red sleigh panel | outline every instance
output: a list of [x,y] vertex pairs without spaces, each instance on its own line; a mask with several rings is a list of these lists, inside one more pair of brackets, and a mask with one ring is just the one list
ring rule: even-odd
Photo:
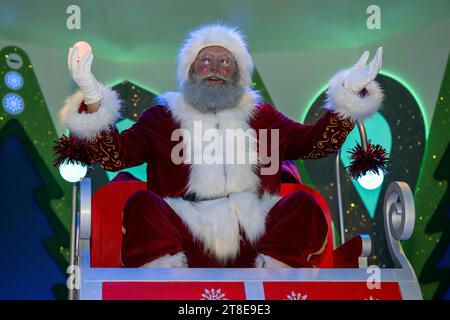
[[114,181],[99,189],[93,196],[92,201],[91,247],[91,267],[120,267],[120,253],[122,238],[122,215],[123,209],[128,198],[137,191],[146,189],[146,183],[141,181]]
[[246,300],[244,282],[188,282],[109,282],[103,283],[102,290],[102,299],[105,300]]
[[[102,300],[244,300],[248,299],[245,288],[244,282],[213,282],[192,282],[188,281],[184,282],[105,282],[102,286]],[[263,292],[266,300],[401,300],[402,296],[397,282],[381,282],[379,289],[371,289],[366,282],[360,281],[355,282],[345,281],[336,282],[326,281],[319,282],[307,281],[268,281],[263,283]]]

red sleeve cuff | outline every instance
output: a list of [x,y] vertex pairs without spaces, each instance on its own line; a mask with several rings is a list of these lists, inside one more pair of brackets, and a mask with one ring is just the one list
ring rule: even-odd
[[87,107],[84,101],[83,100],[80,104],[79,108],[78,109],[78,113],[88,112],[87,111]]
[[364,88],[358,92],[358,95],[363,98],[368,95],[368,90],[365,88]]

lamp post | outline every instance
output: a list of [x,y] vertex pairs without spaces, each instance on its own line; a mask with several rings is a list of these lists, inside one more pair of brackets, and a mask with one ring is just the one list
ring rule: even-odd
[[[83,179],[87,172],[87,167],[75,162],[70,162],[66,159],[59,167],[59,171],[62,178],[68,182],[72,183],[72,201],[71,218],[70,241],[70,257],[69,272],[78,272],[78,233],[79,231],[77,227],[78,226],[77,197],[77,191],[80,180]],[[76,287],[77,283],[77,273],[74,277],[71,275],[67,283],[69,288],[68,299],[70,300],[74,300],[78,299],[78,292]]]
[[[337,194],[338,202],[338,206],[340,226],[340,236],[341,244],[345,243],[345,228],[343,208],[342,191],[341,185],[340,168],[340,159],[341,151],[340,149],[335,152],[336,182]],[[378,168],[377,173],[375,173],[368,171],[361,176],[357,179],[358,183],[364,188],[368,190],[372,190],[376,189],[382,185],[384,178],[384,174],[382,170]],[[359,133],[362,147],[365,153],[368,151],[368,145],[369,145],[365,128],[362,120],[357,120],[357,126]]]

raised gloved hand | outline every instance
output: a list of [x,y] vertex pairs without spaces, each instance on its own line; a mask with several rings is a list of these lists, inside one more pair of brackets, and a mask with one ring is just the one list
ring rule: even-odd
[[377,50],[374,58],[367,67],[365,65],[369,57],[369,52],[365,51],[359,59],[357,63],[352,67],[344,80],[343,84],[345,88],[353,94],[357,94],[371,82],[375,79],[381,67],[382,63],[382,56],[383,48],[379,47]]
[[[82,51],[77,45],[78,43],[69,49],[68,58],[68,65],[71,76],[74,81],[78,86],[82,92],[84,96],[84,102],[87,104],[92,104],[100,101],[102,97],[100,89],[100,85],[94,76],[91,71],[91,67],[93,59],[93,55],[89,45],[86,42],[86,44]],[[81,57],[79,56],[81,53]]]

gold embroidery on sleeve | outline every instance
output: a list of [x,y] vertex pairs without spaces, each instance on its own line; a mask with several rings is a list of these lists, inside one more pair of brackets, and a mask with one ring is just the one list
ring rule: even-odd
[[333,152],[339,148],[354,126],[354,124],[346,119],[341,119],[335,116],[331,116],[323,134],[320,140],[313,146],[313,150],[305,157],[302,159],[316,159],[321,158],[328,154]]
[[122,161],[119,160],[120,156],[118,151],[116,150],[116,146],[114,142],[114,135],[108,132],[109,133],[103,133],[95,137],[91,138],[89,143],[92,155],[94,161],[98,163],[106,170],[113,170],[113,167],[117,169],[122,167]]

